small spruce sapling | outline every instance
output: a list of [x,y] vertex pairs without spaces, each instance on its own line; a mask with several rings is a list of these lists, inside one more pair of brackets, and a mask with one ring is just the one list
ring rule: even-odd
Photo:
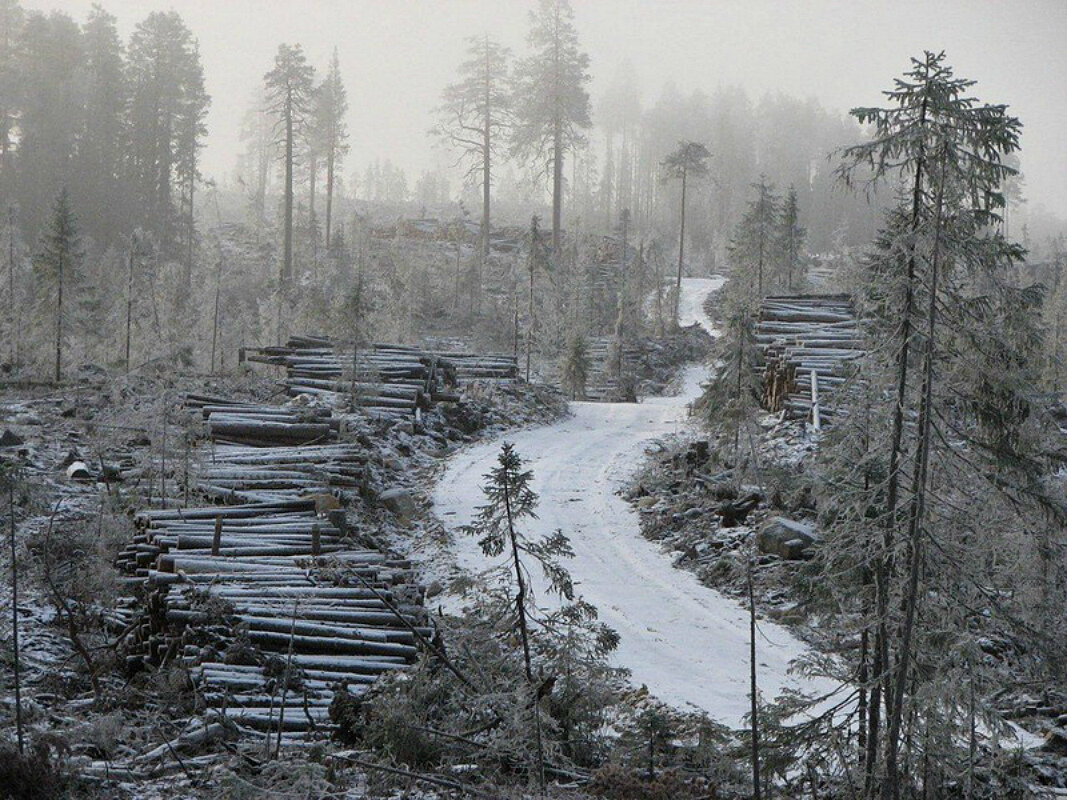
[[538,497],[531,487],[532,471],[525,469],[521,458],[512,444],[504,442],[496,466],[485,476],[486,482],[482,489],[488,502],[479,508],[472,523],[462,528],[463,533],[477,537],[482,551],[487,557],[496,558],[506,553],[506,559],[496,572],[500,583],[508,593],[514,587],[515,627],[519,633],[522,647],[524,672],[530,694],[530,704],[534,711],[537,784],[543,789],[545,782],[545,754],[538,706],[543,692],[550,691],[553,679],[535,681],[531,655],[531,620],[535,609],[526,560],[532,560],[540,564],[551,591],[567,601],[574,600],[573,584],[569,574],[557,559],[573,557],[573,552],[566,536],[560,530],[536,540],[528,538],[517,525],[524,518],[535,519]]

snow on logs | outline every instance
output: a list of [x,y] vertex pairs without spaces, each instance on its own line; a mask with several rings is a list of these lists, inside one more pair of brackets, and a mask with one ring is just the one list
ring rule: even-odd
[[401,345],[375,344],[358,350],[346,349],[323,337],[292,336],[285,345],[244,350],[244,358],[249,361],[269,364],[286,368],[287,376],[284,382],[290,395],[355,395],[358,406],[389,414],[412,414],[418,408],[426,410],[435,402],[454,402],[457,398],[455,390],[460,382],[475,380],[513,381],[519,376],[516,358],[508,355],[484,355],[462,352],[435,353]]
[[126,614],[134,644],[128,658],[132,668],[145,661],[158,665],[181,659],[188,667],[206,707],[206,722],[224,716],[242,728],[294,736],[330,727],[328,707],[340,685],[358,696],[381,675],[402,668],[414,661],[418,637],[433,635],[422,605],[423,593],[407,560],[360,544],[335,496],[359,490],[368,454],[360,445],[336,441],[339,426],[329,409],[260,406],[200,395],[188,395],[185,404],[204,415],[213,441],[212,456],[200,471],[198,490],[221,504],[201,507],[141,510],[135,517],[136,534],[116,561],[141,599],[141,614]]
[[[221,708],[234,721],[249,728],[300,731],[328,726],[326,711],[337,684],[348,684],[357,695],[379,676],[410,664],[416,656],[416,634],[431,635],[421,606],[422,596],[408,561],[356,545],[342,529],[316,515],[313,498],[193,509],[141,511],[135,518],[137,533],[118,561],[148,592],[148,613],[134,632],[142,658],[158,664],[180,656],[188,665],[208,707]],[[242,640],[250,647],[237,659],[234,644]],[[290,691],[282,693],[283,670],[288,670]],[[305,706],[323,711],[308,716]]]
[[788,417],[810,418],[817,408],[820,418],[832,418],[835,413],[834,405],[826,403],[826,394],[847,382],[853,373],[855,361],[864,354],[863,337],[849,295],[796,295],[768,297],[762,301],[756,325],[755,337],[759,353],[756,367],[763,381],[763,405],[772,412],[784,411]]

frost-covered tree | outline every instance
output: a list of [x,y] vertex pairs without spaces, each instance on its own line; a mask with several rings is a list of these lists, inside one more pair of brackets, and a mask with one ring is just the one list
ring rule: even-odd
[[710,154],[706,146],[700,142],[688,141],[681,141],[676,149],[663,160],[662,165],[664,180],[679,180],[681,185],[679,232],[679,249],[674,299],[674,317],[676,325],[678,321],[679,304],[684,257],[687,189],[689,180],[706,176],[709,170],[708,161]]
[[64,188],[56,198],[53,208],[52,218],[47,230],[42,236],[39,249],[34,264],[37,281],[41,289],[41,298],[51,307],[54,338],[54,379],[57,383],[61,380],[66,316],[64,293],[76,279],[81,255],[79,249],[75,215],[70,205],[69,194]]
[[517,64],[515,72],[516,121],[512,141],[513,149],[518,158],[542,160],[552,174],[552,250],[554,257],[560,258],[565,154],[584,143],[582,131],[590,126],[590,101],[586,86],[589,80],[589,56],[582,51],[573,22],[573,10],[568,0],[541,0],[537,10],[531,13],[528,40],[532,53]]
[[300,45],[280,44],[275,59],[274,67],[264,77],[267,94],[267,108],[275,121],[275,136],[281,147],[284,176],[283,262],[280,273],[280,290],[283,295],[288,293],[293,274],[293,245],[294,163],[298,142],[305,132],[311,110],[314,75],[314,68],[308,63]]
[[482,207],[480,238],[480,256],[482,263],[488,257],[493,162],[504,153],[504,141],[511,124],[514,98],[511,92],[509,68],[510,51],[486,35],[468,39],[467,58],[459,67],[459,80],[448,85],[443,92],[442,105],[436,110],[439,120],[433,131],[445,144],[460,153],[460,160],[467,165],[466,178],[481,185]]
[[168,253],[178,244],[179,217],[175,206],[185,205],[187,231],[191,221],[191,181],[195,183],[196,155],[205,132],[203,122],[210,97],[204,91],[203,74],[196,40],[179,15],[172,12],[152,12],[135,30],[129,42],[127,74],[131,96],[129,109],[130,157],[135,182],[138,219]]
[[751,186],[757,195],[749,204],[736,230],[730,245],[730,259],[733,270],[750,271],[754,274],[756,298],[764,297],[765,274],[770,266],[776,261],[774,257],[779,241],[781,198],[774,193],[774,186],[768,183],[765,176],[761,175],[759,181]]
[[794,291],[794,279],[801,283],[804,277],[800,272],[801,261],[806,231],[799,223],[799,214],[797,194],[793,186],[789,186],[781,210],[777,246],[785,273],[785,289],[789,292]]
[[570,337],[560,365],[561,381],[562,386],[572,400],[585,399],[586,387],[590,365],[590,361],[586,341],[580,333],[575,333]]
[[[522,520],[536,517],[537,494],[531,488],[532,472],[524,468],[522,459],[511,444],[504,442],[496,466],[486,475],[483,489],[487,503],[478,508],[474,521],[463,529],[464,533],[475,536],[484,555],[490,558],[505,556],[505,561],[498,571],[498,578],[514,590],[514,626],[520,636],[525,676],[531,692],[536,692],[531,645],[531,620],[535,607],[534,597],[530,588],[529,563],[536,563],[541,569],[551,591],[567,601],[574,601],[574,590],[571,578],[558,559],[573,557],[573,552],[566,536],[560,531],[539,539],[532,539],[520,529]],[[538,784],[543,787],[545,763],[540,718],[536,713],[535,720]],[[531,701],[536,704],[537,696],[532,694]]]
[[856,523],[875,555],[868,555],[874,592],[870,662],[862,667],[869,678],[863,758],[866,794],[897,800],[908,769],[900,763],[904,721],[916,713],[938,723],[941,706],[924,702],[924,691],[940,691],[949,717],[959,701],[948,683],[931,683],[919,661],[936,657],[924,648],[945,614],[937,598],[950,598],[969,579],[966,566],[932,568],[961,529],[956,507],[985,501],[976,488],[1018,499],[1036,496],[1023,430],[1029,414],[1026,383],[1035,341],[1034,290],[1018,289],[1005,280],[1022,251],[992,230],[1005,201],[999,189],[1012,170],[1003,159],[1018,148],[1020,123],[1001,106],[983,104],[969,94],[975,82],[954,77],[943,53],[926,52],[886,94],[888,108],[855,108],[853,116],[874,129],[870,141],[846,149],[840,175],[853,184],[861,168],[872,184],[893,181],[907,190],[899,206],[888,218],[869,272],[873,311],[881,323],[871,348],[879,362],[869,363],[864,379],[877,382],[892,402],[876,404],[863,458],[879,463],[859,496],[868,498]]
[[319,110],[320,114],[319,127],[322,135],[326,161],[326,198],[325,243],[328,251],[331,247],[332,237],[334,199],[336,184],[336,173],[350,149],[347,126],[345,119],[348,109],[347,93],[341,77],[337,50],[335,47],[326,78],[320,90]]

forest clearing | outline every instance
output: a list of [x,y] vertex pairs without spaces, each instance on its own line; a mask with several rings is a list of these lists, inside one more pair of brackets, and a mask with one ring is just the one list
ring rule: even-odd
[[0,800],[179,798],[681,800],[1022,800],[1067,797],[1067,160],[1064,155],[1067,7],[1055,0],[902,2],[566,0],[289,0],[255,4],[179,0],[0,0]]

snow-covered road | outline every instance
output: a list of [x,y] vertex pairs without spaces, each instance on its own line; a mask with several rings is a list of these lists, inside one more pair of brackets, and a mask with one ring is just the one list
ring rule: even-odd
[[[698,707],[726,724],[738,725],[748,709],[748,616],[742,605],[700,584],[692,573],[672,567],[669,557],[640,535],[637,513],[615,493],[640,464],[649,441],[683,430],[687,423],[687,405],[698,393],[707,368],[697,365],[686,370],[680,395],[648,399],[639,404],[572,402],[572,416],[557,423],[506,435],[534,473],[533,489],[540,494],[539,519],[525,522],[527,533],[534,537],[560,529],[569,536],[576,558],[564,562],[575,581],[577,593],[598,607],[601,619],[620,633],[616,662],[630,669],[635,684],[645,684],[656,697],[679,707]],[[484,501],[480,487],[499,451],[501,439],[465,449],[454,456],[435,489],[435,511],[450,531],[470,521],[473,508]],[[773,698],[783,686],[803,684],[802,679],[787,674],[790,662],[805,646],[782,627],[761,620],[757,645],[761,693]],[[708,293],[722,284],[720,278],[684,280],[681,307],[682,325],[697,321],[713,330],[701,307]],[[458,564],[474,572],[488,566],[473,538],[456,534],[454,546]]]

